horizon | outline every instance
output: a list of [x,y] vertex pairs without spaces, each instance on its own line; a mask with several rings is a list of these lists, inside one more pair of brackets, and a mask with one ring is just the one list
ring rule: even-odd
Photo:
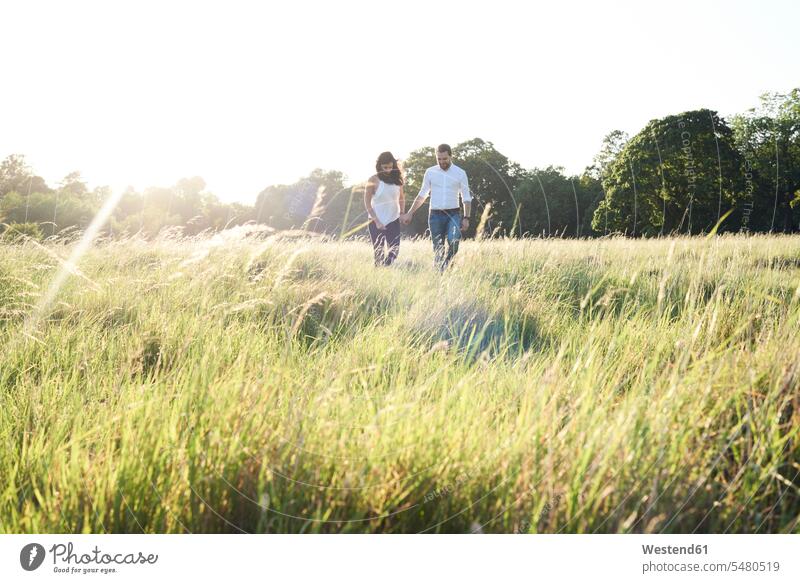
[[[0,46],[19,55],[6,72],[19,90],[3,94],[5,117],[0,159],[18,152],[51,186],[76,169],[92,188],[107,185],[115,191],[172,185],[183,177],[200,176],[220,201],[253,204],[259,192],[269,185],[293,183],[316,168],[342,171],[351,186],[369,177],[378,152],[390,149],[401,161],[415,148],[481,137],[524,168],[563,167],[567,175],[581,174],[600,149],[603,137],[616,128],[633,136],[651,120],[699,108],[713,109],[726,118],[756,106],[764,92],[786,93],[799,84],[791,69],[800,57],[792,28],[800,7],[789,2],[771,2],[783,14],[779,22],[740,3],[682,3],[670,10],[627,2],[598,5],[570,2],[567,6],[521,7],[502,2],[488,14],[475,2],[454,9],[415,2],[392,14],[398,37],[388,40],[397,64],[387,61],[368,33],[373,14],[352,4],[329,6],[312,1],[285,7],[253,7],[238,3],[221,10],[209,5],[138,3],[113,6],[91,1],[77,7],[48,2],[5,5],[0,11],[7,22],[33,22],[48,43],[27,43],[28,27],[11,27]],[[431,50],[423,40],[425,23],[433,18],[455,23],[450,49]],[[446,86],[447,103],[439,103],[423,90],[426,83]],[[400,120],[391,128],[393,111]],[[396,79],[397,91],[386,89]]]

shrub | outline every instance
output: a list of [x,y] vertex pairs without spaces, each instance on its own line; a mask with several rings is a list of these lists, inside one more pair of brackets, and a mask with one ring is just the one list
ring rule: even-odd
[[3,229],[0,233],[0,239],[4,242],[21,242],[29,238],[37,240],[41,240],[43,235],[39,224],[31,222],[25,223],[17,223],[3,224]]

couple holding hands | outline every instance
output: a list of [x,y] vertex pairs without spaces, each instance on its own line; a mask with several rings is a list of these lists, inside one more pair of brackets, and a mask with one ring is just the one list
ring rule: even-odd
[[[405,200],[403,188],[404,181],[396,160],[390,151],[381,153],[376,162],[376,173],[368,180],[364,195],[364,203],[370,219],[368,227],[373,246],[376,266],[387,266],[392,264],[399,254],[400,236],[400,224],[408,225],[414,213],[430,195],[430,205],[428,223],[433,245],[435,266],[442,272],[446,269],[457,252],[462,230],[468,229],[471,212],[471,198],[466,171],[452,163],[452,151],[448,144],[440,144],[436,151],[437,165],[428,168],[425,172],[421,189],[408,212],[404,212]],[[463,217],[460,208],[459,194],[464,208]]]

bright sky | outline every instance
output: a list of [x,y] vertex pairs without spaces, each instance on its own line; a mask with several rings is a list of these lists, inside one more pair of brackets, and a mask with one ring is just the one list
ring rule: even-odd
[[371,175],[377,153],[389,149],[402,159],[414,148],[481,137],[525,167],[562,165],[570,172],[580,172],[598,151],[604,135],[616,128],[634,134],[653,118],[706,106],[727,115],[753,107],[762,91],[786,91],[800,84],[800,1],[723,2],[527,2],[498,0],[474,2],[416,1],[391,2],[307,1],[275,2],[13,1],[1,3],[0,157],[23,152],[33,168],[53,185],[71,170],[80,170],[92,187],[105,184],[117,188],[172,184],[182,177],[200,175],[221,199],[249,202],[268,184],[290,183],[316,167],[343,170],[352,183]]

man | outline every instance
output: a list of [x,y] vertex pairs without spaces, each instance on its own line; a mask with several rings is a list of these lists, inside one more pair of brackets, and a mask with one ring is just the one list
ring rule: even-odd
[[[466,230],[469,226],[472,198],[469,190],[467,176],[464,170],[452,163],[452,153],[449,144],[440,144],[436,152],[438,165],[428,168],[424,174],[423,183],[418,195],[409,211],[401,215],[401,223],[408,225],[413,214],[424,202],[430,194],[429,226],[433,245],[435,266],[442,272],[446,269],[457,252],[462,230]],[[463,219],[459,203],[459,193],[464,207]],[[448,247],[445,253],[445,240]]]

